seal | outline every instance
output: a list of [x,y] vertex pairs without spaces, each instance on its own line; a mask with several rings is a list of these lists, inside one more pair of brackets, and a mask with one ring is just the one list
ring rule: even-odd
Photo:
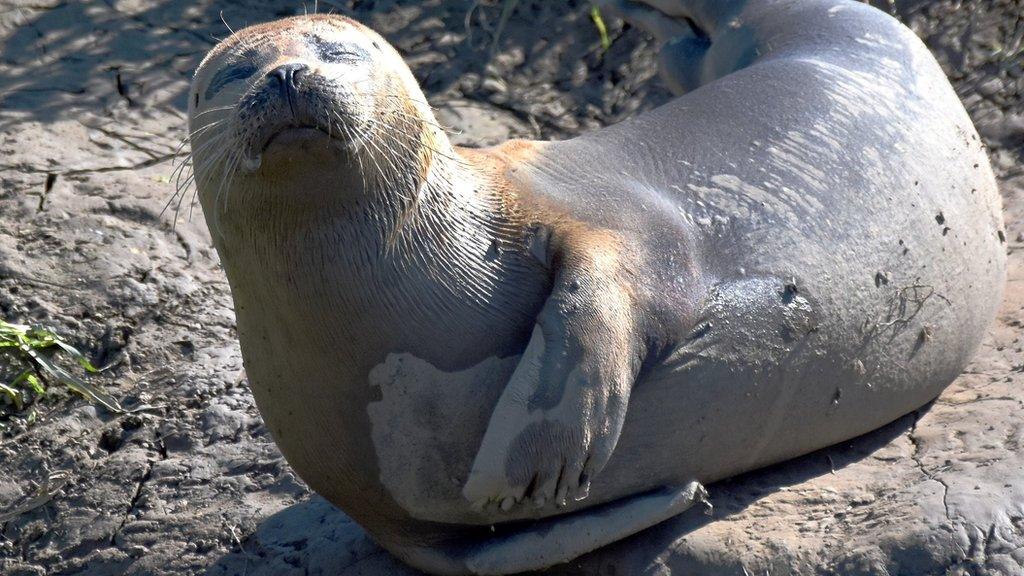
[[399,54],[375,32],[343,16],[303,16],[245,28],[216,46],[199,66],[189,96],[195,182],[233,297],[243,357],[256,403],[284,456],[309,486],[345,511],[385,548],[418,568],[437,574],[500,574],[545,568],[642,530],[705,500],[703,484],[804,454],[874,429],[928,403],[964,369],[995,313],[1004,281],[1005,240],[995,180],[973,126],[937,63],[910,30],[874,8],[846,0],[652,1],[617,3],[620,14],[662,36],[661,72],[683,96],[627,121],[563,142],[512,141],[489,149],[453,148]]

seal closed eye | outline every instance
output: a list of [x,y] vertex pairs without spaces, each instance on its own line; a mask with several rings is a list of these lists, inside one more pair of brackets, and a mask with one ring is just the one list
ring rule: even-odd
[[239,63],[221,68],[210,82],[204,94],[204,99],[209,100],[229,83],[244,80],[255,74],[258,68],[252,61],[252,55],[248,57],[243,56]]
[[189,111],[197,189],[231,288],[245,368],[261,414],[284,456],[310,487],[340,507],[386,549],[423,570],[441,574],[499,574],[541,569],[575,557],[676,515],[704,498],[703,484],[791,458],[870,431],[930,401],[959,374],[977,348],[1000,300],[1006,262],[1000,203],[987,158],[959,100],[933,58],[911,31],[872,7],[846,0],[654,0],[616,3],[624,16],[663,36],[662,72],[674,87],[694,89],[650,113],[563,142],[511,142],[481,151],[452,147],[400,55],[373,31],[341,16],[305,16],[249,27],[213,48],[192,81],[196,94],[220,89],[217,106],[203,102]]
[[317,55],[322,61],[334,63],[346,61],[369,61],[369,55],[365,49],[352,43],[338,43],[328,41],[316,35],[309,35],[307,38]]

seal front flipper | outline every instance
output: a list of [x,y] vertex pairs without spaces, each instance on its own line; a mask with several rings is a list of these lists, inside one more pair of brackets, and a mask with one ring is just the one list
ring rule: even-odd
[[521,501],[530,500],[540,508],[553,502],[563,506],[568,498],[579,500],[587,496],[591,480],[607,462],[617,442],[625,417],[630,391],[642,360],[643,342],[637,327],[637,316],[621,256],[620,244],[612,235],[576,225],[563,226],[572,230],[561,234],[553,231],[545,247],[533,251],[554,268],[554,285],[536,321],[530,341],[495,408],[462,494],[479,507],[496,505],[506,512]]

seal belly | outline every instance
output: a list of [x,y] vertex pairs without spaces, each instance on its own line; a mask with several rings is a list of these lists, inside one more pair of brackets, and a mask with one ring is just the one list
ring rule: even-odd
[[[342,509],[374,534],[441,533],[440,523],[486,524],[490,520],[473,511],[460,492],[494,406],[519,358],[522,319],[513,314],[496,319],[476,313],[472,305],[449,307],[446,319],[431,323],[419,319],[424,307],[411,311],[385,309],[383,304],[396,298],[387,291],[403,289],[399,281],[378,283],[386,288],[353,290],[332,276],[327,278],[306,274],[306,281],[297,285],[289,280],[300,261],[293,258],[282,270],[265,270],[261,282],[235,283],[234,296],[242,352],[253,393],[267,426],[288,462],[311,488]],[[240,258],[225,263],[229,279],[259,267]],[[349,279],[356,286],[376,286],[376,281]],[[426,297],[431,287],[422,281],[417,294]],[[488,334],[463,340],[469,330]],[[534,290],[520,290],[520,297],[529,297]]]

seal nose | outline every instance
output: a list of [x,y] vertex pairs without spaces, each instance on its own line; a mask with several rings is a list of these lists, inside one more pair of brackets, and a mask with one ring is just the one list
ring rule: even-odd
[[272,81],[277,80],[282,91],[289,90],[294,91],[297,87],[297,83],[301,74],[308,70],[308,65],[297,62],[291,62],[277,67],[267,73],[267,78]]

